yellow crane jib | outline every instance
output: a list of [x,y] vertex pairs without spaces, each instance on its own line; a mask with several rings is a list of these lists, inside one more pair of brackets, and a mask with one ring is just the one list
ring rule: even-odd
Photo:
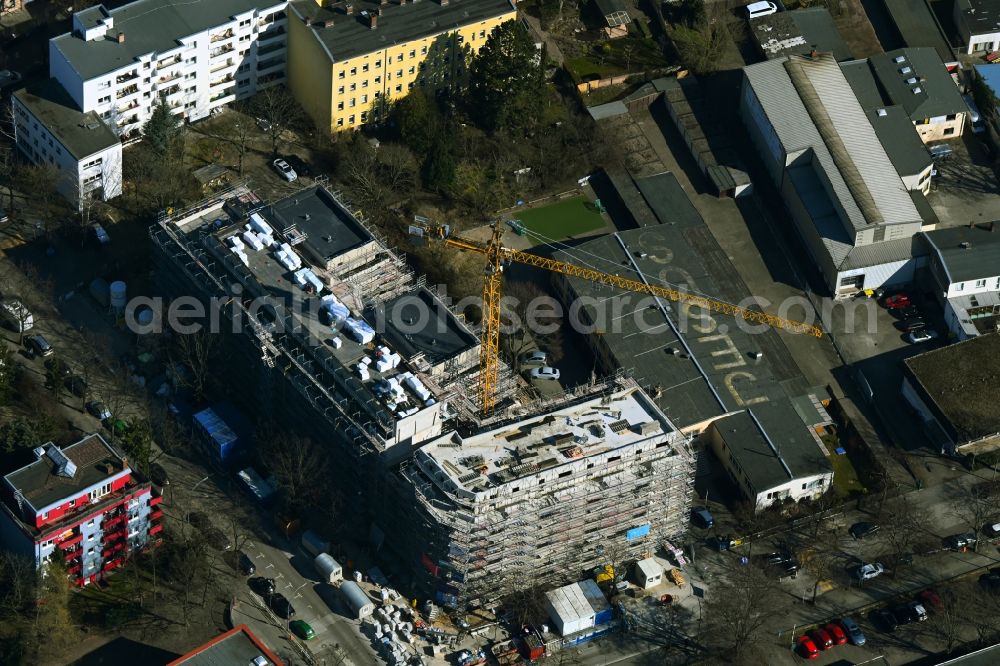
[[587,268],[506,247],[502,245],[503,227],[499,224],[491,224],[492,232],[489,241],[483,242],[450,235],[450,226],[434,224],[426,218],[415,216],[410,235],[418,239],[428,238],[441,241],[447,246],[457,249],[486,255],[487,263],[484,272],[483,305],[478,396],[482,413],[485,417],[494,409],[499,359],[500,305],[502,293],[502,272],[504,262],[516,262],[638,293],[644,293],[740,318],[749,321],[792,332],[822,337],[822,329],[818,326],[772,315],[762,311],[745,308],[726,302]]

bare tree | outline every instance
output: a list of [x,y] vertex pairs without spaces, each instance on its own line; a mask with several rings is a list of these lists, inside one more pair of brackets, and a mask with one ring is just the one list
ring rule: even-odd
[[880,524],[883,528],[884,539],[889,548],[887,559],[892,567],[892,576],[896,577],[898,569],[907,556],[912,556],[922,538],[923,533],[923,518],[918,511],[909,495],[902,495],[895,500],[884,505],[880,517]]
[[250,145],[254,135],[253,120],[250,116],[239,113],[229,113],[223,115],[220,120],[211,125],[199,128],[201,132],[231,146],[236,151],[238,175],[243,176],[246,156],[250,149]]
[[740,663],[755,651],[762,639],[764,627],[782,607],[780,599],[781,594],[774,581],[758,568],[749,566],[742,566],[734,559],[728,559],[725,570],[708,592],[705,607],[705,619],[702,636],[704,643],[719,654],[725,654],[730,661]]
[[311,440],[287,432],[265,433],[258,440],[282,493],[282,498],[288,508],[294,512],[322,502],[327,480],[326,457]]
[[260,91],[254,96],[248,110],[258,119],[258,123],[270,140],[271,144],[272,155],[278,155],[278,144],[284,131],[297,124],[304,114],[301,107],[284,86],[273,86]]
[[976,536],[976,541],[973,548],[974,552],[978,550],[978,539],[981,530],[987,519],[1000,510],[1000,484],[993,482],[981,482],[973,485],[952,484],[952,513],[966,524]]
[[180,334],[175,337],[175,347],[173,353],[173,359],[185,369],[184,382],[192,391],[194,400],[198,402],[204,398],[211,377],[210,370],[220,349],[220,335],[203,328],[196,332],[188,334]]

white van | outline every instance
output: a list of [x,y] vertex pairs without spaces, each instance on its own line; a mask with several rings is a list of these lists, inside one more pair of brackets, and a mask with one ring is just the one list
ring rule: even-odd
[[33,327],[33,316],[27,308],[18,300],[12,300],[0,304],[0,317],[7,326],[18,333],[23,333],[29,330]]
[[748,4],[746,7],[749,19],[751,19],[776,13],[778,9],[777,5],[769,0],[764,0]]

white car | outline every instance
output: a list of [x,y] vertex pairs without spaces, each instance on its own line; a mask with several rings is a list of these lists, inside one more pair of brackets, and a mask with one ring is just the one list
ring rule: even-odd
[[907,341],[913,344],[921,343],[935,339],[938,337],[937,332],[932,330],[921,330],[917,331],[912,331],[906,335]]
[[535,368],[530,371],[530,376],[532,379],[545,380],[559,380],[560,376],[560,371],[555,368],[546,366],[546,367]]
[[545,365],[547,358],[545,351],[536,350],[534,351],[528,352],[521,355],[521,363],[526,365],[533,364]]
[[869,580],[875,578],[884,573],[884,567],[880,562],[875,562],[861,565],[856,572],[855,576],[861,581]]
[[774,14],[779,10],[775,3],[768,0],[761,0],[763,1],[754,2],[746,6],[747,13],[750,20],[758,17]]
[[294,182],[297,178],[297,174],[285,160],[279,158],[274,160],[272,164],[277,171],[289,182]]

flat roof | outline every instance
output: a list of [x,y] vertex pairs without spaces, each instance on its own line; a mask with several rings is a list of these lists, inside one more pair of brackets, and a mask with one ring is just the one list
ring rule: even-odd
[[955,311],[958,319],[958,324],[968,336],[981,335],[995,332],[1000,321],[1000,292],[995,291],[976,294],[966,294],[949,298],[949,302]]
[[868,60],[871,68],[888,103],[902,106],[913,121],[958,113],[967,113],[968,109],[958,89],[935,49],[928,47],[909,47],[871,56]]
[[831,52],[836,60],[840,61],[850,59],[852,55],[846,43],[839,33],[829,12],[823,6],[789,11],[785,11],[757,18],[749,22],[755,37],[766,57],[771,58],[794,54],[807,54],[812,51]]
[[712,424],[737,462],[739,468],[746,474],[754,488],[759,492],[787,483],[795,479],[832,472],[831,464],[789,400],[779,402],[769,403],[758,410],[756,406],[716,420]]
[[[599,343],[608,347],[614,362],[629,373],[673,423],[681,429],[742,408],[741,400],[778,401],[789,395],[803,394],[808,387],[776,331],[767,329],[751,334],[725,313],[711,313],[719,328],[710,333],[698,332],[696,313],[680,318],[676,303],[660,301],[667,309],[650,306],[649,297],[578,278],[560,278],[568,281],[577,296],[591,298],[605,316]],[[604,236],[556,253],[556,258],[582,264],[630,278],[676,285],[732,303],[745,302],[751,293],[697,211],[687,212],[690,204],[684,191],[662,186],[667,181],[660,175],[635,180],[640,193],[656,192],[648,201],[640,195],[626,198],[634,216],[651,217],[665,222]],[[596,320],[595,307],[586,305],[583,313]],[[761,358],[752,359],[749,352],[762,352]],[[626,183],[618,181],[616,189],[626,188]],[[621,298],[619,307],[611,302]]]
[[890,17],[904,43],[909,46],[917,46],[932,47],[943,61],[953,61],[957,59],[935,14],[926,0],[883,0]]
[[[84,25],[95,26],[99,18],[108,15],[113,19],[113,28],[108,31],[108,37],[87,41],[81,35],[67,33],[54,38],[50,41],[65,57],[73,69],[85,80],[94,78],[124,68],[140,57],[152,53],[166,53],[179,47],[179,39],[191,36],[227,22],[235,15],[282,6],[284,2],[263,5],[259,0],[212,0],[208,2],[193,2],[189,0],[137,0],[107,12],[102,6],[92,7],[82,12]],[[120,33],[125,33],[125,42],[119,43],[116,37]]]
[[323,258],[327,261],[374,240],[370,232],[324,188],[317,184],[286,197],[272,204],[268,211],[277,223],[276,229],[280,231],[293,225],[306,235],[303,245],[309,248],[315,256]]
[[951,227],[925,232],[924,236],[931,246],[940,256],[949,279],[951,283],[962,282],[994,277],[1000,274],[1000,224],[993,223],[983,225]]
[[71,97],[55,79],[49,79],[12,93],[60,142],[78,161],[120,143],[119,138],[94,111],[84,113],[79,111]]
[[244,623],[222,634],[173,661],[169,662],[166,666],[219,666],[252,665],[254,658],[264,656],[271,666],[284,666],[284,664]]
[[[122,457],[110,447],[100,434],[90,434],[74,444],[61,448],[52,443],[44,444],[45,454],[28,465],[8,474],[4,478],[13,489],[20,492],[36,511],[59,501],[76,496],[85,489],[128,469]],[[64,467],[63,456],[76,466]]]
[[[911,223],[920,220],[920,216],[839,66],[830,54],[819,54],[815,57],[791,56],[755,64],[744,68],[745,75],[787,154],[794,154],[811,148],[847,218],[843,223],[859,231],[870,228],[871,224]],[[822,124],[828,139],[838,145],[828,146],[816,122]],[[813,110],[807,109],[806,100]]]
[[996,94],[1000,94],[1000,64],[975,64],[975,71],[983,78],[987,86]]
[[994,33],[1000,31],[1000,0],[955,0],[964,16],[965,21],[969,27],[972,35]]
[[[321,7],[313,0],[300,0],[289,3],[289,8],[307,23],[309,29],[328,54],[332,63],[340,62],[363,54],[379,52],[418,39],[426,38],[508,14],[513,20],[516,10],[509,0],[451,0],[445,3],[435,0],[420,0],[416,2],[380,4],[369,0],[352,0],[353,15],[346,15],[345,8],[349,3],[342,1]],[[379,12],[376,29],[371,29],[368,20],[368,15]],[[332,21],[331,27],[324,27],[324,21]]]
[[990,333],[907,358],[904,362],[910,376],[918,382],[926,397],[930,399],[946,422],[942,424],[949,432],[956,444],[972,441],[1000,433],[1000,411],[996,406],[996,392],[1000,376],[1000,333]]
[[434,365],[455,357],[479,344],[478,338],[428,289],[422,287],[398,296],[378,306],[377,311],[369,313],[369,319],[379,323],[376,327],[392,347],[409,359],[421,353]]
[[453,484],[469,492],[480,492],[486,488],[500,485],[579,459],[593,456],[675,432],[674,427],[644,392],[636,388],[598,397],[548,413],[467,437],[451,432],[427,443],[418,449],[419,457],[429,459],[447,474]]

